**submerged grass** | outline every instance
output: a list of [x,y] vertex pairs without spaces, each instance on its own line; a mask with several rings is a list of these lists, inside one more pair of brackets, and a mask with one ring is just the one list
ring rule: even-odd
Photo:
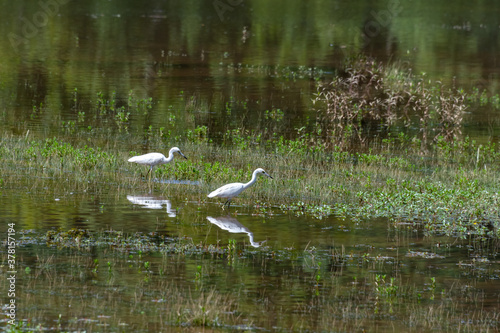
[[[110,230],[96,232],[83,229],[72,229],[39,233],[24,231],[18,250],[19,271],[17,283],[24,288],[18,301],[26,306],[19,307],[18,318],[33,318],[17,322],[10,331],[65,331],[106,329],[110,331],[160,331],[175,327],[186,329],[210,329],[215,331],[258,330],[272,322],[275,330],[286,332],[305,331],[398,331],[417,332],[437,330],[447,332],[494,331],[500,323],[497,308],[488,308],[483,290],[475,288],[474,278],[465,284],[449,283],[449,275],[430,277],[422,275],[409,281],[404,280],[399,273],[402,262],[395,257],[372,257],[353,253],[353,249],[335,248],[326,251],[310,247],[302,250],[264,247],[257,250],[238,246],[233,247],[207,243],[195,244],[188,238],[173,238],[155,233],[135,233],[131,234]],[[217,280],[226,281],[215,288],[212,283]],[[53,256],[57,249],[57,261]]]

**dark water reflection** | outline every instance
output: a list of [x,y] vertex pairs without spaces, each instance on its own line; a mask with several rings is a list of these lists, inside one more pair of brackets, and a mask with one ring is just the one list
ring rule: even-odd
[[[315,1],[305,4],[299,1],[277,2],[252,1],[239,4],[221,15],[210,1],[196,4],[179,1],[169,2],[154,1],[140,7],[132,1],[110,1],[103,5],[98,1],[64,1],[28,35],[26,27],[46,11],[37,3],[17,1],[1,3],[0,47],[1,67],[0,107],[4,110],[1,126],[2,130],[22,134],[28,129],[45,136],[60,135],[62,130],[70,136],[73,126],[84,128],[123,130],[112,116],[105,117],[94,113],[98,92],[108,101],[115,100],[116,107],[127,106],[131,90],[135,101],[152,97],[153,107],[145,112],[132,112],[126,126],[131,133],[141,133],[151,125],[155,130],[163,126],[177,135],[185,129],[168,126],[172,114],[186,127],[207,126],[212,138],[217,139],[223,129],[230,127],[261,128],[270,127],[264,116],[266,110],[281,109],[286,115],[279,128],[271,129],[291,136],[290,129],[303,126],[307,117],[313,119],[315,115],[311,108],[311,94],[315,92],[315,78],[332,76],[346,57],[361,53],[377,56],[380,60],[401,62],[405,68],[411,67],[415,73],[425,72],[430,79],[456,83],[466,89],[477,86],[494,95],[500,74],[498,63],[498,28],[496,13],[500,5],[492,2],[487,6],[478,6],[472,2],[450,5],[444,1],[410,3],[361,1],[352,3]],[[487,110],[474,110],[468,115],[469,129],[474,135],[491,134],[483,127],[492,121]],[[194,98],[194,112],[188,116],[185,112],[185,101]]]

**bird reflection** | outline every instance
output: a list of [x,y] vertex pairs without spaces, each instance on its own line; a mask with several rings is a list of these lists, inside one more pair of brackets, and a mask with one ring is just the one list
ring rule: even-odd
[[145,206],[142,208],[157,209],[162,209],[164,204],[166,206],[166,210],[169,217],[176,217],[177,210],[172,208],[170,200],[166,199],[162,199],[158,197],[146,196],[137,196],[127,195],[127,199],[134,204]]
[[248,234],[249,240],[251,245],[256,248],[261,246],[266,240],[259,242],[255,242],[253,238],[254,237],[252,232],[238,221],[236,218],[228,216],[226,217],[219,217],[215,218],[207,215],[207,218],[211,223],[216,225],[220,228],[228,231],[231,233],[244,233]]

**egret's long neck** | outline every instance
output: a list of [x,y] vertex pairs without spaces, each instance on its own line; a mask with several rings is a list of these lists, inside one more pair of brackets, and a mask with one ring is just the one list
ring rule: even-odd
[[257,178],[257,171],[254,171],[252,175],[252,176],[251,180],[247,183],[242,186],[245,188],[246,188],[250,186],[254,183],[255,183],[255,182]]
[[251,232],[246,233],[248,234],[249,240],[252,245],[255,243],[254,240],[253,233]]
[[166,160],[166,163],[168,163],[172,161],[174,157],[174,151],[173,153],[172,148],[169,152],[169,154]]

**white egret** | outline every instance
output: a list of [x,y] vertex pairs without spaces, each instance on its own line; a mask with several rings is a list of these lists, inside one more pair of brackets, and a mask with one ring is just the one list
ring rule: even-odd
[[168,159],[163,154],[159,153],[150,153],[138,156],[134,156],[127,161],[143,165],[149,165],[150,167],[146,176],[151,173],[154,167],[155,166],[168,163],[172,161],[174,157],[174,153],[176,152],[186,159],[188,158],[181,152],[179,148],[175,147],[170,149]]
[[209,198],[217,197],[224,198],[228,199],[223,206],[227,204],[228,208],[229,209],[232,198],[240,194],[244,190],[253,184],[257,180],[257,175],[261,174],[273,179],[273,178],[260,167],[253,172],[251,180],[247,183],[231,183],[223,186],[215,190],[208,195]]

